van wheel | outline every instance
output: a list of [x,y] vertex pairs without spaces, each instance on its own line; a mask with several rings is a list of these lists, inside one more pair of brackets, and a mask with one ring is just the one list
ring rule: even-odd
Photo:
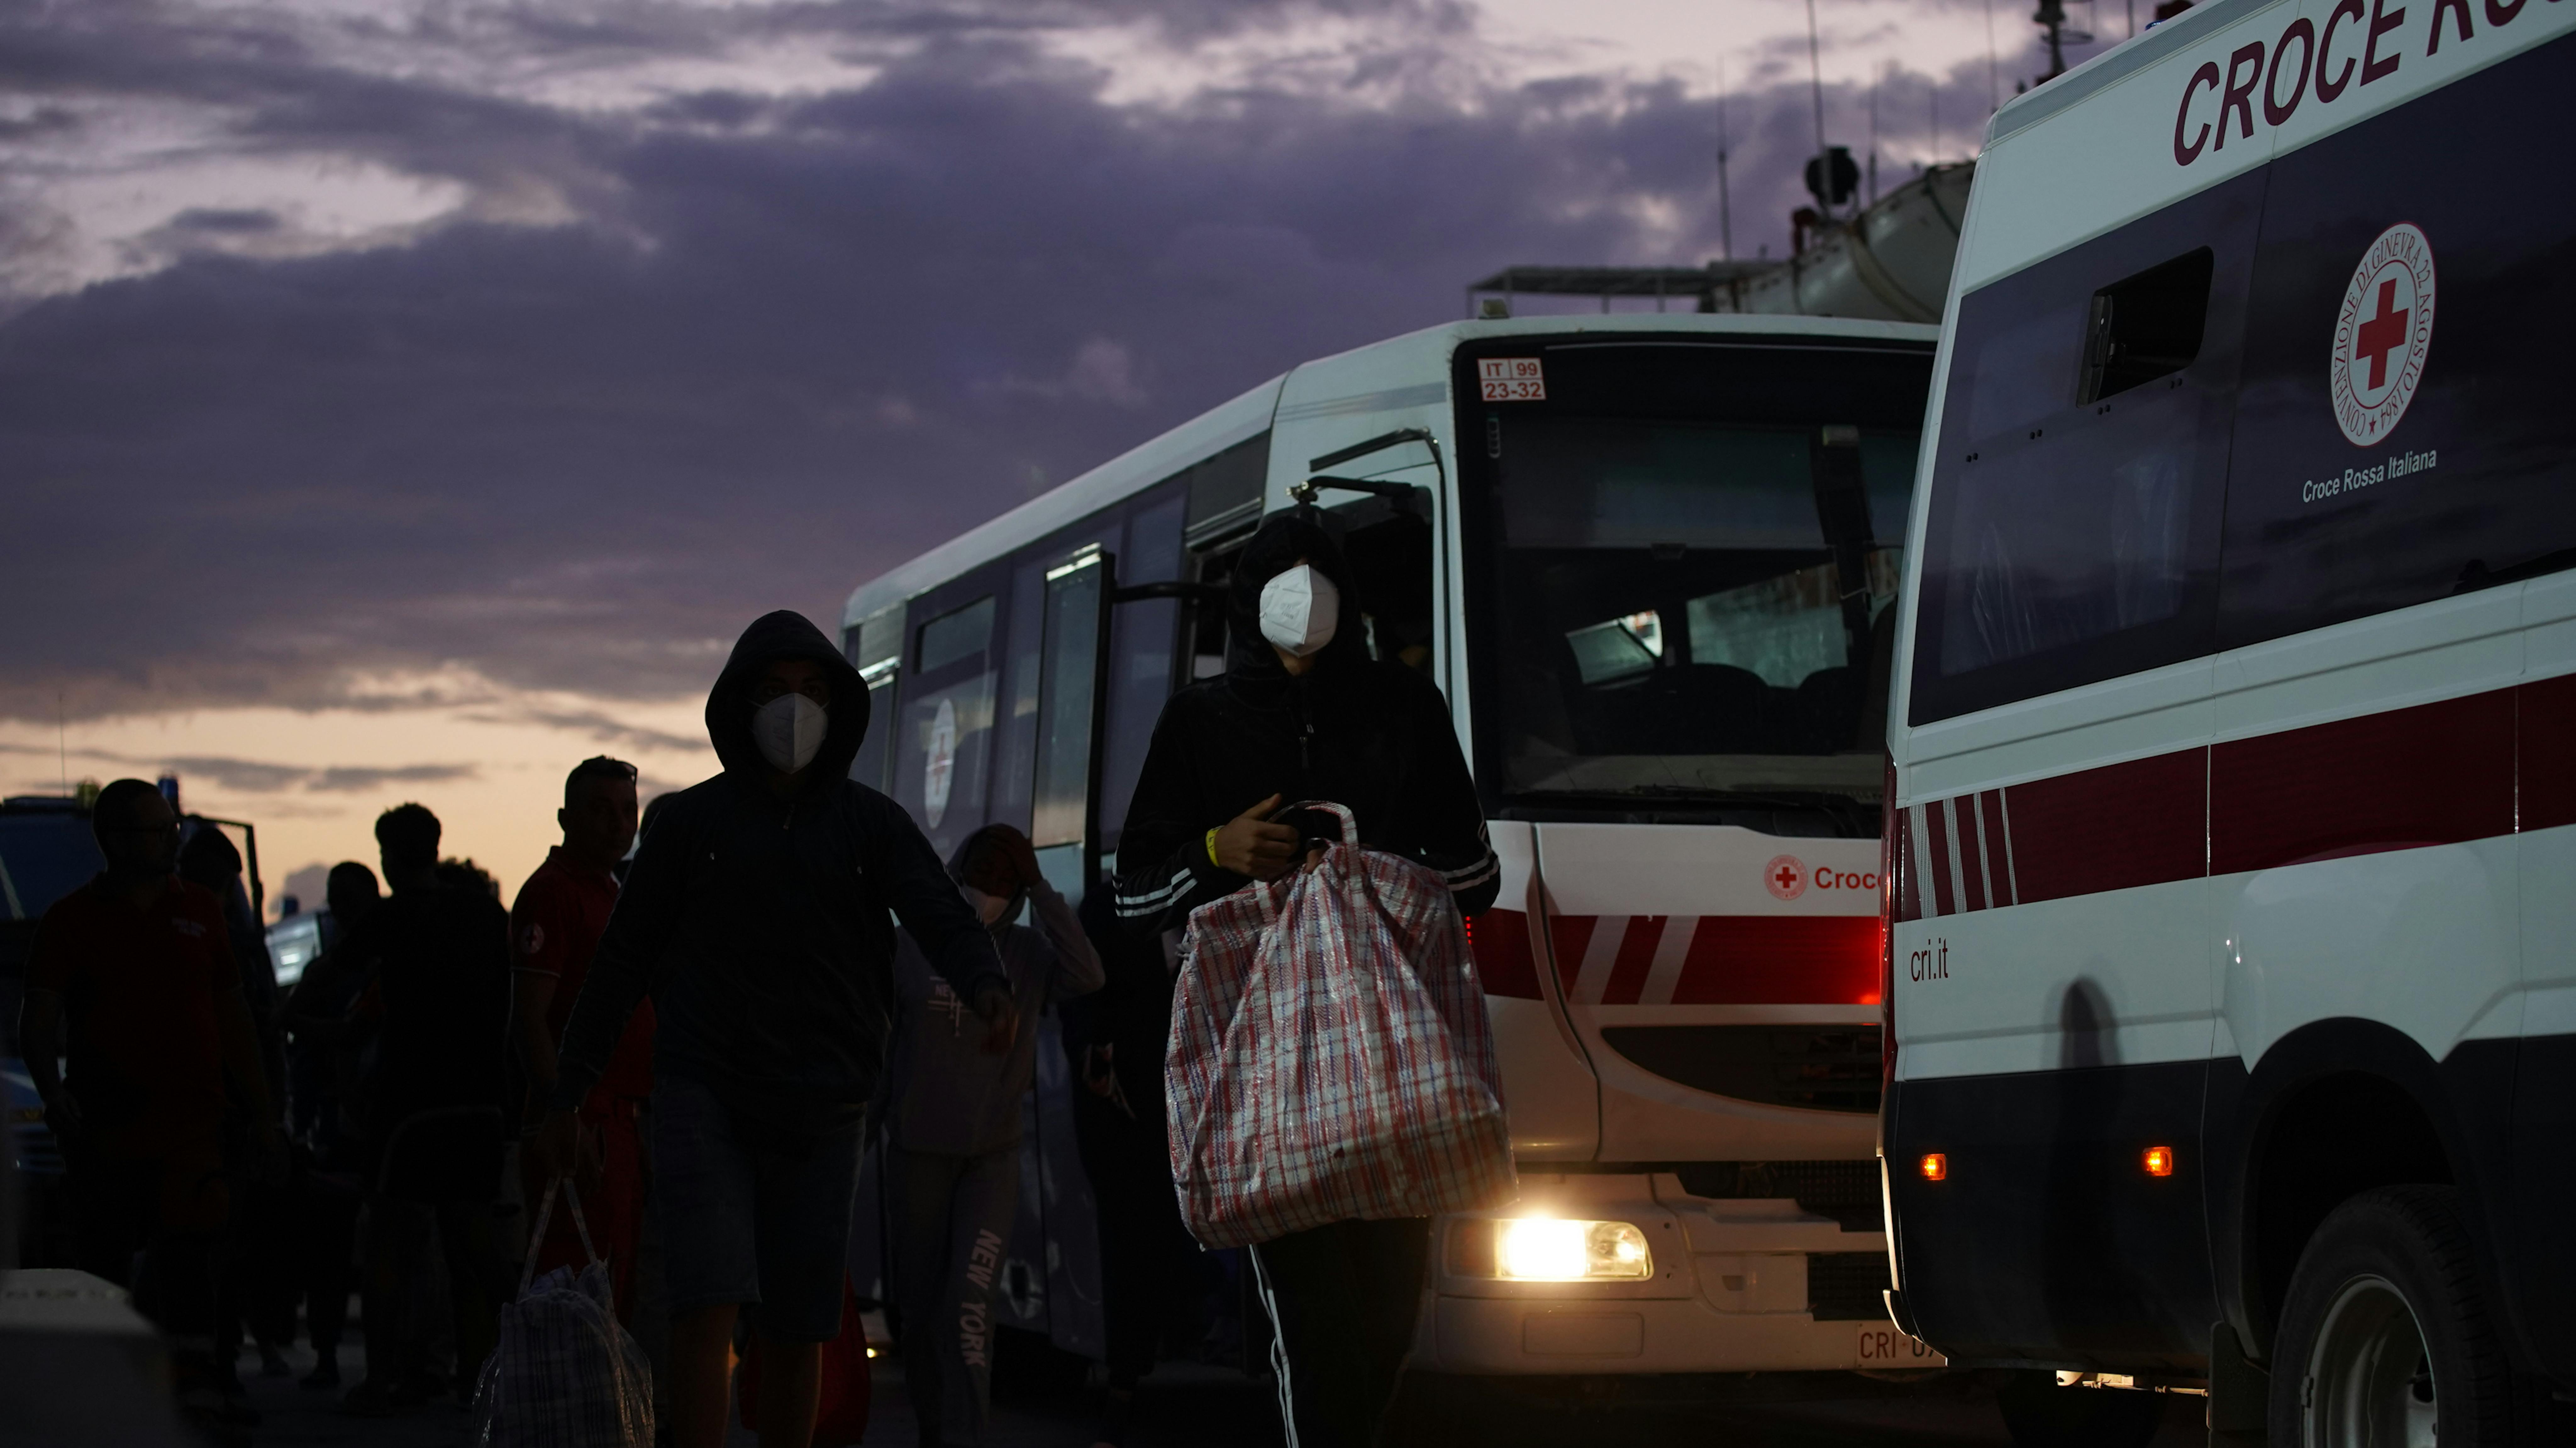
[[2016,1448],[2141,1448],[2153,1438],[2162,1420],[2167,1400],[2160,1394],[2130,1389],[2058,1387],[2053,1372],[2020,1374],[1998,1394],[1997,1403]]
[[2267,1437],[2274,1448],[2474,1448],[2512,1443],[2518,1406],[2528,1406],[2485,1308],[2455,1188],[2401,1185],[2364,1192],[2330,1213],[2303,1251],[2291,1281],[2273,1351]]

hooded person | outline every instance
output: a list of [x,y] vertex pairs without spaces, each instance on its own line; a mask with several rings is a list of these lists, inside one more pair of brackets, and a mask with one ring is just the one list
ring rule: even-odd
[[[1034,1076],[1038,1031],[1025,1031],[1007,1051],[990,1051],[959,999],[916,949],[899,944],[896,968],[898,1015],[883,1112],[895,1289],[902,1312],[906,1388],[924,1444],[975,1445],[985,1441],[990,1409],[996,1270],[1018,1208],[1023,1105]],[[1074,910],[1044,877],[1027,836],[1007,824],[990,824],[969,835],[949,860],[958,887],[994,936],[1022,1019],[1035,1023],[1053,1002],[1099,989],[1102,965]],[[1024,910],[1036,924],[1017,923]]]
[[565,1027],[551,1107],[531,1146],[545,1180],[563,1176],[583,1149],[574,1111],[602,1075],[630,1014],[649,986],[656,1012],[650,1107],[653,1193],[663,1219],[665,1289],[673,1314],[670,1384],[674,1438],[681,1448],[712,1448],[723,1441],[730,1347],[737,1310],[753,1303],[765,1366],[754,1414],[767,1448],[808,1443],[816,1409],[820,1346],[838,1335],[849,1227],[867,1104],[879,1089],[893,1012],[897,920],[933,971],[978,1018],[988,1044],[1007,1051],[1019,1020],[994,942],[908,814],[847,774],[869,724],[868,692],[856,671],[807,618],[779,610],[745,630],[709,695],[705,720],[723,771],[669,798],[641,843]]
[[[1489,906],[1498,889],[1498,866],[1486,838],[1481,807],[1442,694],[1425,676],[1397,662],[1373,659],[1364,641],[1361,607],[1340,548],[1311,508],[1271,515],[1248,542],[1230,584],[1228,670],[1174,694],[1160,717],[1122,830],[1115,887],[1117,912],[1130,930],[1152,934],[1184,926],[1189,912],[1255,882],[1281,878],[1307,858],[1311,833],[1275,817],[1283,806],[1314,799],[1350,808],[1361,846],[1402,856],[1441,873],[1463,915]],[[1291,1442],[1366,1445],[1394,1392],[1396,1372],[1412,1336],[1429,1223],[1413,1220],[1336,1222],[1254,1247],[1255,1270],[1284,1351],[1283,1400],[1292,1414]]]

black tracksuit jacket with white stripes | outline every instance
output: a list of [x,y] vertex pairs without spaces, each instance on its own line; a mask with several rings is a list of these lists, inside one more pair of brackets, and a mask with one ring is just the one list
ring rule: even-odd
[[[1337,546],[1307,518],[1275,514],[1248,545],[1232,584],[1230,665],[1227,674],[1192,685],[1169,699],[1159,719],[1123,828],[1114,887],[1119,914],[1128,927],[1150,933],[1181,926],[1190,911],[1243,887],[1248,879],[1211,863],[1206,834],[1276,793],[1285,804],[1324,799],[1351,809],[1362,845],[1411,858],[1444,873],[1463,914],[1490,906],[1499,885],[1478,799],[1442,694],[1426,677],[1397,663],[1372,661],[1363,647],[1361,617]],[[1305,675],[1290,677],[1257,629],[1260,586],[1303,557],[1333,580],[1343,595],[1340,627]]]

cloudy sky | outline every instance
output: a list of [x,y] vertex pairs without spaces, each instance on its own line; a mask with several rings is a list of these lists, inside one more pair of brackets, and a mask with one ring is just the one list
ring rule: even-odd
[[[795,606],[829,625],[854,584],[1301,360],[1458,315],[1465,283],[1509,262],[1699,263],[1717,254],[1722,86],[1738,254],[1781,253],[1813,129],[1802,0],[0,0],[0,790],[55,793],[62,780],[177,769],[192,808],[257,821],[271,893],[303,866],[371,852],[373,813],[416,797],[449,819],[449,843],[515,884],[542,856],[562,770],[601,749],[637,760],[654,788],[707,773],[701,695],[735,630],[765,608]],[[1817,0],[1830,138],[1865,150],[1875,94],[1882,177],[1970,154],[1993,100],[2043,64],[2022,0]],[[2070,7],[2106,44],[2127,34],[2126,0]]]

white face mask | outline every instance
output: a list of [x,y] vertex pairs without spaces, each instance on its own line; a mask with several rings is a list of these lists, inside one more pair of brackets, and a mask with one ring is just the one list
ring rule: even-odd
[[1259,608],[1259,625],[1263,638],[1295,657],[1308,657],[1326,646],[1333,639],[1338,619],[1338,590],[1331,580],[1307,564],[1296,565],[1269,580],[1262,589]]
[[773,767],[785,773],[799,772],[811,762],[828,732],[828,710],[801,694],[790,692],[755,709],[751,728],[760,754]]

